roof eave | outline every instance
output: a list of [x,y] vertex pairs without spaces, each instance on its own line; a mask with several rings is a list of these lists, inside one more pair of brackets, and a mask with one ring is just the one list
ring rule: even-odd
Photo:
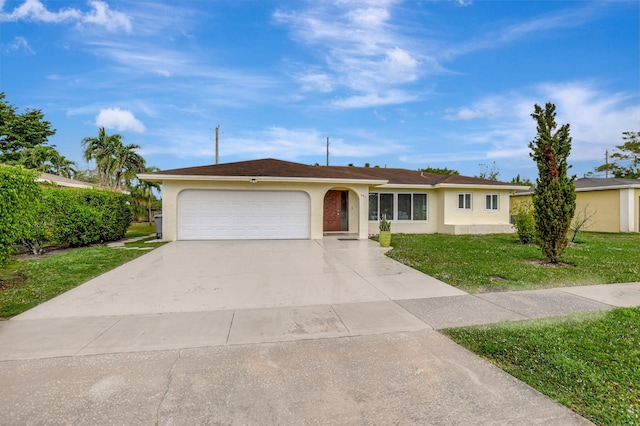
[[489,189],[496,190],[500,189],[505,190],[526,190],[530,188],[529,186],[511,185],[506,185],[484,184],[460,184],[444,183],[434,185],[435,188],[450,188],[483,189]]
[[214,176],[192,175],[172,175],[150,174],[139,174],[138,179],[157,182],[168,181],[205,181],[228,182],[280,182],[319,183],[355,184],[374,185],[383,185],[389,182],[387,180],[365,179],[324,178],[306,177],[283,177],[261,176]]
[[388,184],[378,185],[377,188],[400,189],[434,189],[434,185],[430,184],[394,184],[386,183]]

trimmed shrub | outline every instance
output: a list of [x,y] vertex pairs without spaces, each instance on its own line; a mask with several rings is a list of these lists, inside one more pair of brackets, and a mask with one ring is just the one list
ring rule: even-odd
[[86,190],[62,189],[53,190],[51,201],[53,205],[54,217],[54,223],[53,238],[56,242],[74,247],[89,245],[100,241],[100,231],[102,224],[99,212],[95,209],[88,205],[78,196],[77,192]]
[[80,200],[87,205],[95,209],[102,222],[99,234],[99,241],[103,242],[116,241],[123,238],[132,220],[132,212],[129,195],[116,192],[92,190],[78,190],[77,194]]
[[521,244],[530,244],[536,242],[536,223],[534,215],[534,209],[532,201],[524,201],[516,204],[514,206],[511,213],[513,217],[514,225]]
[[28,233],[34,211],[34,206],[41,191],[35,180],[36,174],[23,168],[0,165],[0,264],[5,263],[7,258],[14,250],[14,245],[22,240]]
[[41,187],[40,196],[34,201],[33,208],[33,214],[30,225],[22,238],[22,242],[27,249],[35,255],[40,255],[45,245],[53,240],[55,220],[55,212],[53,198],[59,191],[51,187]]
[[45,243],[53,242],[76,247],[103,242],[114,241],[123,238],[130,223],[132,214],[128,202],[128,195],[119,193],[87,189],[48,187],[43,187],[39,198],[34,207],[34,214],[29,234],[23,238],[23,243],[35,254],[40,254]]

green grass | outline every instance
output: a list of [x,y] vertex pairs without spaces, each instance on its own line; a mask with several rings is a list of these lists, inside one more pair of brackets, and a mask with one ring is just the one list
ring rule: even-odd
[[155,234],[155,223],[145,222],[139,223],[132,223],[129,227],[126,233],[125,237],[128,238],[147,236],[151,234]]
[[386,254],[392,258],[445,282],[471,293],[491,291],[535,289],[566,286],[640,281],[640,233],[613,234],[584,232],[579,235],[576,243],[570,244],[563,259],[566,264],[558,266],[548,265],[537,246],[519,244],[516,234],[474,235],[458,235],[430,234],[420,235],[394,234],[392,238],[392,250]]
[[[14,260],[0,269],[0,319],[8,319],[63,293],[93,278],[147,253],[149,250],[128,250],[98,246],[54,252],[50,255],[33,260]],[[155,231],[155,227],[151,226],[147,223],[133,223],[127,232],[126,237],[146,236]],[[125,247],[130,248],[140,247],[151,248],[157,248],[167,242],[146,243],[146,241],[155,240],[154,236],[135,242],[125,243]]]
[[460,344],[546,395],[570,408],[595,423],[603,425],[640,425],[640,308],[621,308],[610,311],[585,314],[576,314],[566,317],[487,326],[445,330],[444,333]]
[[0,318],[6,319],[25,311],[99,275],[146,253],[146,251],[130,250],[102,247],[89,247],[64,252],[36,260],[20,261],[14,261],[0,270],[0,280],[7,288],[0,291]]
[[125,248],[156,248],[166,244],[168,242],[159,240],[154,236],[149,237],[139,240],[125,243]]

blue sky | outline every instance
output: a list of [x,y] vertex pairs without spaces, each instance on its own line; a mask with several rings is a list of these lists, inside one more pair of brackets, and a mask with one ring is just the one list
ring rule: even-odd
[[517,174],[534,180],[538,171],[529,156],[528,144],[535,136],[535,124],[530,116],[534,104],[556,103],[559,123],[570,123],[572,139],[571,172],[580,176],[604,162],[604,151],[620,144],[622,131],[640,131],[640,1],[622,1],[386,1],[315,0],[159,1],[92,0],[88,1],[0,0],[0,91],[6,92],[6,100],[20,109],[40,108],[57,132],[49,141],[83,168],[81,139],[96,135],[99,125],[124,136],[127,142],[139,144],[148,164],[166,169],[214,163],[214,128],[220,126],[220,162],[228,162],[270,157],[310,164],[325,163],[326,137],[330,138],[331,165],[375,165],[415,169],[428,166],[452,168],[473,176],[495,161],[501,180],[509,180]]

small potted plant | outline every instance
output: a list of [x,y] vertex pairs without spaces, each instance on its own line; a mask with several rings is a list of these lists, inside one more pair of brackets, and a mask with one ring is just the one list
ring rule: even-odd
[[380,229],[379,236],[379,242],[381,247],[389,247],[391,240],[391,234],[390,230],[391,224],[386,218],[385,214],[380,221],[379,228]]

